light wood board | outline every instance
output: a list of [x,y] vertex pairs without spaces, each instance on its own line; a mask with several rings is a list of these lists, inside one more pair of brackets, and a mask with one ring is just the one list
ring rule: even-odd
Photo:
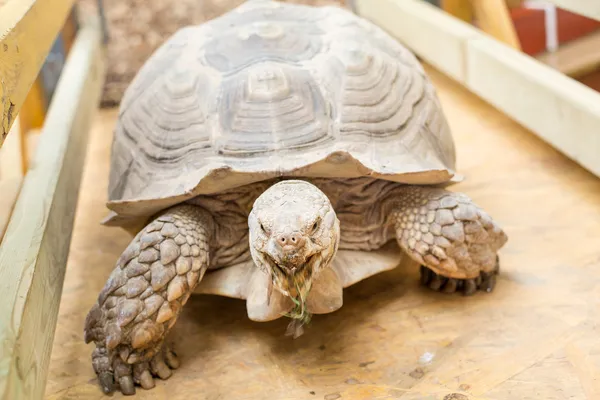
[[473,18],[473,8],[471,4],[471,0],[440,0],[439,3],[440,8],[459,19],[470,23]]
[[0,149],[0,181],[7,179],[23,177],[24,173],[23,164],[23,160],[25,156],[23,152],[24,147],[23,143],[24,137],[19,119],[18,119],[11,128],[11,131],[4,144]]
[[478,27],[482,30],[498,40],[518,50],[522,48],[515,27],[505,0],[470,0],[478,23]]
[[14,208],[15,203],[19,194],[21,187],[23,178],[18,176],[0,180],[0,244],[4,235]]
[[600,177],[600,94],[567,76],[525,54],[502,43],[437,8],[420,0],[357,0],[357,6],[360,14],[388,31],[426,61],[447,74],[524,126],[575,161]]
[[81,30],[61,76],[40,137],[38,149],[25,179],[0,248],[0,400],[33,399],[43,398],[53,338],[74,217],[91,116],[98,105],[103,77],[103,63],[99,23],[95,21]]
[[4,4],[0,4],[0,75],[2,79],[0,83],[0,148],[13,123],[49,52],[73,5],[74,0],[5,0]]
[[[287,320],[264,323],[248,321],[243,301],[209,296],[191,297],[174,329],[173,341],[183,363],[169,381],[157,381],[157,387],[149,392],[139,388],[135,399],[251,399],[327,399],[358,400],[371,399],[440,400],[454,392],[473,400],[542,399],[565,400],[596,399],[599,390],[600,344],[597,333],[600,320],[600,180],[446,77],[428,67],[457,141],[459,171],[467,178],[452,189],[464,191],[501,223],[510,237],[501,254],[501,275],[495,292],[466,297],[432,293],[418,285],[417,265],[410,262],[344,290],[344,307],[332,314],[315,317],[305,335],[296,340],[284,336]],[[115,110],[104,112],[96,120],[85,167],[45,398],[53,400],[109,399],[99,391],[90,360],[93,346],[83,343],[83,320],[131,237],[123,231],[98,224],[104,216],[111,138],[116,116]],[[111,399],[125,398],[117,393]]]
[[545,52],[535,57],[536,59],[566,75],[576,78],[584,77],[582,76],[592,73],[599,69],[600,65],[600,30],[576,39],[562,45],[555,52]]

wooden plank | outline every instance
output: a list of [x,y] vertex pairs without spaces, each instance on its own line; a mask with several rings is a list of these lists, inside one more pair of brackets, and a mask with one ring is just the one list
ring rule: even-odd
[[[470,39],[482,37],[482,33],[469,24],[451,16],[442,10],[428,3],[418,0],[356,0],[357,13],[362,16],[374,22],[394,36],[433,66],[443,71],[453,78],[461,82],[466,79],[466,68],[464,54],[465,43]],[[399,19],[403,23],[398,23]]]
[[[486,35],[478,35],[476,29],[449,15],[419,0],[359,0],[359,13],[381,26],[434,66],[465,85],[469,89],[495,106],[595,174],[600,176],[600,131],[600,94],[574,80],[522,53]],[[435,38],[435,43],[425,37]],[[401,24],[396,23],[400,20],[408,22]]]
[[[43,126],[44,120],[47,110],[47,103],[40,76],[38,77],[28,93],[19,113],[18,118],[21,129],[20,130],[21,140],[22,166],[23,174],[28,170],[28,160],[27,156],[29,153],[27,137],[29,132],[34,129],[39,129]],[[7,137],[7,141],[12,139]]]
[[505,0],[472,0],[471,2],[479,28],[498,40],[516,49],[522,48],[518,37]]
[[440,0],[440,7],[446,12],[462,20],[467,22],[471,22],[473,18],[473,8],[471,4],[471,0]]
[[595,19],[600,21],[600,3],[596,0],[548,0],[552,3],[559,7],[569,11]]
[[537,56],[536,59],[570,77],[578,78],[595,71],[600,68],[600,31],[593,33],[569,42],[559,47],[559,49],[553,52],[546,52]]
[[1,242],[9,222],[18,195],[21,187],[23,178],[19,176],[6,179],[0,180],[0,193],[2,194],[0,197],[0,242]]
[[469,89],[510,116],[595,174],[600,176],[600,94],[595,91],[526,55],[487,38],[469,42],[469,49],[467,55],[469,73],[466,84]]
[[66,262],[70,242],[74,213],[77,201],[91,115],[96,109],[99,102],[104,73],[104,64],[99,23],[94,20],[79,33],[62,75],[39,140],[38,150],[26,177],[3,241],[0,247],[0,385],[0,400],[39,399],[43,396]]
[[10,0],[0,7],[0,75],[3,79],[0,83],[0,147],[1,147],[27,95],[39,72],[54,41],[62,27],[72,7],[74,0]]
[[26,154],[23,153],[24,146],[23,142],[24,138],[21,132],[22,128],[19,120],[12,126],[10,135],[7,139],[4,145],[0,150],[0,180],[3,180],[17,177],[19,178],[24,175],[23,165]]

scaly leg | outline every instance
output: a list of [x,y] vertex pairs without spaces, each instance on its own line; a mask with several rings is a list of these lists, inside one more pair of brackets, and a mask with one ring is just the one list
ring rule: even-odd
[[403,250],[414,260],[421,264],[421,281],[433,290],[448,292],[462,291],[468,295],[473,294],[478,288],[489,292],[493,289],[499,268],[497,252],[507,241],[507,236],[485,211],[478,207],[464,194],[451,192],[438,188],[407,186],[398,199],[398,205],[394,213],[394,219],[398,242]]
[[180,205],[167,210],[148,225],[138,234],[123,253],[85,321],[85,342],[95,341],[96,347],[92,355],[92,363],[104,393],[111,393],[116,383],[123,394],[130,395],[135,393],[134,383],[148,389],[154,387],[153,375],[163,379],[169,378],[179,363],[175,355],[164,343],[165,337],[175,323],[182,308],[206,271],[209,261],[209,240],[213,230],[212,217],[204,210],[196,206]]

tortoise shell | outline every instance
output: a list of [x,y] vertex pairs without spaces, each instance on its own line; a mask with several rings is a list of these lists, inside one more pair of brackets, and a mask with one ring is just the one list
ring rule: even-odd
[[115,215],[143,216],[202,194],[208,194],[275,177],[353,177],[368,176],[411,184],[437,184],[450,182],[455,174],[455,149],[451,133],[434,88],[414,55],[380,28],[342,8],[293,5],[267,0],[254,0],[245,3],[224,15],[200,25],[181,29],[160,47],[143,66],[124,95],[113,140],[108,205]]

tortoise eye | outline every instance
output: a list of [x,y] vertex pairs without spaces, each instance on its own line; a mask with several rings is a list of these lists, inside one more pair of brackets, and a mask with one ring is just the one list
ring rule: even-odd
[[260,223],[260,227],[262,231],[264,234],[268,234],[268,232],[262,223]]
[[316,232],[319,227],[319,224],[320,220],[316,220],[318,221],[315,221],[312,227],[312,233]]

